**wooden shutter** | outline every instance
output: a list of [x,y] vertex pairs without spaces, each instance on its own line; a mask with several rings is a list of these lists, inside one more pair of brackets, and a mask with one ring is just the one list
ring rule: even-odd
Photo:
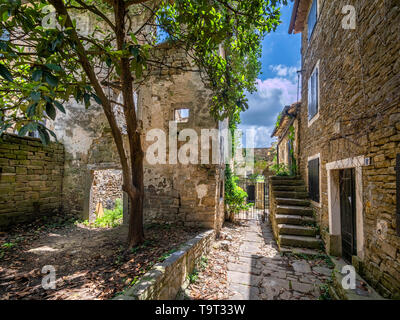
[[309,193],[310,199],[316,202],[320,202],[319,189],[319,158],[312,160],[308,162],[308,181]]
[[397,154],[396,161],[396,227],[397,235],[400,236],[400,154]]

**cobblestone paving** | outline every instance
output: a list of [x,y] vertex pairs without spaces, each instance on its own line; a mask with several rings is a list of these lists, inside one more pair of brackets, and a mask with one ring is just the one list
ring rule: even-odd
[[321,294],[320,286],[329,279],[332,271],[325,259],[301,259],[291,256],[289,257],[280,255],[269,224],[254,220],[250,220],[243,228],[242,242],[237,253],[228,257],[227,276],[229,290],[234,293],[229,299],[236,300],[310,300],[318,299]]
[[323,292],[320,288],[330,277],[332,271],[325,255],[311,259],[305,256],[282,256],[279,251],[268,222],[263,223],[259,221],[251,220],[246,221],[242,220],[235,224],[226,223],[221,233],[221,239],[215,242],[207,258],[208,264],[198,273],[198,280],[190,285],[185,292],[185,299],[220,300],[315,300],[320,298]]

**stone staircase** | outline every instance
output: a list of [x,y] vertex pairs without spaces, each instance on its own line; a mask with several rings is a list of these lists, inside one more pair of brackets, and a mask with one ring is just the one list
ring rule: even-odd
[[286,251],[291,251],[290,248],[323,249],[323,242],[317,237],[318,233],[316,227],[313,209],[311,208],[307,190],[303,181],[300,177],[275,176],[270,178],[270,219],[275,237],[281,250]]

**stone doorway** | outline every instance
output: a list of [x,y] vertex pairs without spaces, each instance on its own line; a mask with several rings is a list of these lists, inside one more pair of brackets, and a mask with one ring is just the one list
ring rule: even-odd
[[100,215],[104,214],[104,210],[114,210],[118,202],[123,206],[124,222],[127,211],[127,198],[125,194],[122,190],[122,169],[116,167],[99,166],[101,167],[88,167],[85,192],[84,219],[88,219],[91,223]]
[[[363,197],[362,168],[364,164],[364,156],[360,157],[345,159],[326,164],[327,175],[328,179],[328,201],[329,223],[329,233],[327,241],[327,249],[330,254],[336,256],[343,256],[347,254],[347,259],[351,261],[353,255],[363,260],[364,256],[364,234],[363,227],[364,221],[363,210]],[[347,205],[349,205],[348,194],[352,188],[352,197],[351,207],[347,208],[352,210],[353,227],[350,233],[354,240],[350,241],[352,244],[350,251],[343,247],[342,240],[346,240],[346,243],[349,243],[348,234],[346,239],[342,239],[343,235],[342,225],[348,225],[348,221],[343,221],[342,213],[345,209],[343,206],[346,197]],[[348,179],[349,173],[352,177],[347,180],[349,184],[344,195],[343,175],[346,171]],[[350,182],[352,186],[350,189]]]

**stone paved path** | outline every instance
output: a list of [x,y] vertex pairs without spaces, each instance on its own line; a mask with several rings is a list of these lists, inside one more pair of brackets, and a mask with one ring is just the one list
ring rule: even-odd
[[330,278],[331,271],[323,260],[305,260],[292,257],[281,256],[274,238],[269,224],[258,221],[252,220],[246,224],[244,229],[243,240],[236,255],[229,256],[227,268],[227,277],[229,289],[235,294],[230,298],[233,300],[286,300],[290,299],[303,300],[318,299],[320,296],[320,285]]

